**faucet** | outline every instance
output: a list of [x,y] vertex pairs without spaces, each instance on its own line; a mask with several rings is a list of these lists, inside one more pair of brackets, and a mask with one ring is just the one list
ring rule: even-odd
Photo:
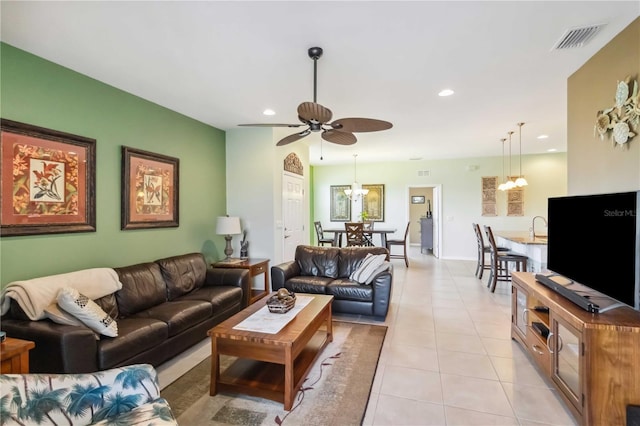
[[534,238],[536,237],[535,228],[536,219],[539,218],[543,220],[546,227],[548,227],[548,223],[546,219],[542,216],[535,216],[532,221],[531,234],[532,238]]

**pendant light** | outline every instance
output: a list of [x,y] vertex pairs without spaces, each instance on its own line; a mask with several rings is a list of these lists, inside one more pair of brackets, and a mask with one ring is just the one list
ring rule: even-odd
[[516,123],[519,127],[519,173],[518,177],[515,182],[516,187],[521,187],[526,186],[529,184],[528,183],[522,174],[522,161],[521,132],[522,126],[526,123],[522,122]]
[[511,146],[513,130],[508,132],[509,138],[509,174],[508,178],[505,183],[505,189],[508,190],[515,188],[516,186],[515,182],[511,179],[512,170],[511,169],[512,158],[511,153]]
[[354,181],[351,186],[351,189],[344,190],[344,192],[350,200],[358,200],[362,196],[368,195],[369,189],[362,189],[360,185],[357,181],[357,175],[356,160],[358,154],[354,154]]
[[504,182],[505,178],[504,159],[504,146],[507,139],[505,138],[501,138],[503,139],[500,139],[502,143],[502,181],[503,181],[498,187],[498,189],[502,191],[506,190],[505,184]]

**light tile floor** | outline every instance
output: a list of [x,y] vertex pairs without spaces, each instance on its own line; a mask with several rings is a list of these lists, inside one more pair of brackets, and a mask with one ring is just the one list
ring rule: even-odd
[[[474,277],[475,262],[439,259],[419,252],[418,247],[409,247],[410,267],[406,268],[402,260],[394,260],[394,283],[391,308],[384,324],[389,326],[363,424],[367,426],[470,425],[577,425],[561,401],[556,391],[538,372],[519,345],[510,339],[510,285],[500,282],[495,293],[490,293],[486,286],[487,276],[481,281]],[[158,368],[161,387],[166,386],[211,353],[209,342],[205,341],[183,354]],[[336,319],[372,322],[366,318],[335,314]]]

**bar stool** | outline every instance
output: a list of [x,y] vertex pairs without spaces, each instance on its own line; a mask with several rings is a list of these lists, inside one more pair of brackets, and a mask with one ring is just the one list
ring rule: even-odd
[[491,292],[495,292],[497,281],[511,281],[511,276],[509,268],[510,264],[512,264],[516,271],[527,271],[527,266],[528,256],[510,251],[499,251],[497,248],[492,230],[490,226],[486,225],[484,227],[490,249],[491,257],[491,263],[490,274],[487,286],[490,288]]
[[[486,262],[486,255],[491,253],[491,248],[489,245],[485,245],[481,230],[480,225],[476,223],[472,223],[477,242],[477,265],[476,269],[475,274],[478,279],[482,279],[484,270],[491,270],[491,264]],[[505,247],[497,246],[497,251],[508,251],[509,249]]]

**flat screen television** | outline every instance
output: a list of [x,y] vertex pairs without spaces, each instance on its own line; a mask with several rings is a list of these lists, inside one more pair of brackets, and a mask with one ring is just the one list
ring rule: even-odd
[[640,191],[616,193],[558,197],[548,198],[548,245],[547,268],[552,271],[640,311],[640,232],[637,213]]

